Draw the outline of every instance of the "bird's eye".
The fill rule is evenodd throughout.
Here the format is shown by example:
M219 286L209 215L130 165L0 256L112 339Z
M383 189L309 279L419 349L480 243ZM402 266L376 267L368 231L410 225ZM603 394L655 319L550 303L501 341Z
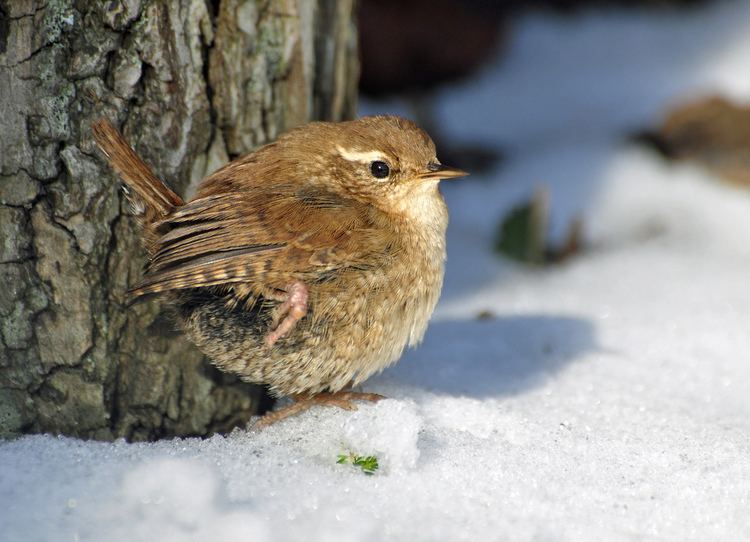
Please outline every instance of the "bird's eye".
M389 165L382 161L377 160L370 163L370 169L371 173L375 178L382 179L386 178L390 173Z

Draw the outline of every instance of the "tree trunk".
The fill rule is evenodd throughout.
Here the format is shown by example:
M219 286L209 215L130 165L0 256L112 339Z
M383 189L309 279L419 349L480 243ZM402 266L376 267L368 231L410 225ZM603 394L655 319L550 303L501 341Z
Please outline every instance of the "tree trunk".
M184 339L156 300L125 306L124 292L140 275L145 258L134 219L122 197L119 181L104 163L91 138L90 123L103 115L121 128L131 145L174 190L186 196L200 179L228 160L274 138L289 127L315 118L339 120L353 115L356 89L356 45L352 0L213 0L148 1L0 0L0 436L31 432L51 432L88 438L141 440L180 435L203 435L232 428L257 410L258 389L218 372Z

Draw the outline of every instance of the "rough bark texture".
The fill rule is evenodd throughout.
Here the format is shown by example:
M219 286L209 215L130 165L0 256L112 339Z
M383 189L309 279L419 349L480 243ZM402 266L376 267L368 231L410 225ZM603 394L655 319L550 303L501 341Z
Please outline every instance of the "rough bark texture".
M275 137L290 126L315 118L340 119L353 115L356 83L356 44L351 0L181 1L116 0L105 2L64 0L0 0L0 436L10 436L26 432L50 432L99 439L125 438L140 440L177 435L200 435L226 430L245 420L256 407L258 390L219 373L182 337L156 300L125 307L123 293L139 277L144 258L134 222L116 179L94 147L89 127L92 120L103 115L118 125L135 148L176 191L185 195L203 176L227 160Z

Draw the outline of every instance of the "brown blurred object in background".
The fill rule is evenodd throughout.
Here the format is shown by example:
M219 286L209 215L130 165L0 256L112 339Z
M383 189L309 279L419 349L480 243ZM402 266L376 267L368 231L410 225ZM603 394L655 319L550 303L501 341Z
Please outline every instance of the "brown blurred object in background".
M736 104L722 97L715 96L701 99L677 106L669 112L661 125L654 131L639 135L637 139L655 146L664 156L673 159L694 161L706 167L721 178L732 184L750 187L750 107Z
M498 7L504 3L450 0L362 0L359 7L360 52L362 64L360 90L368 96L381 97L396 94L419 94L433 90L436 86L459 79L471 74L492 56L500 40L504 11Z

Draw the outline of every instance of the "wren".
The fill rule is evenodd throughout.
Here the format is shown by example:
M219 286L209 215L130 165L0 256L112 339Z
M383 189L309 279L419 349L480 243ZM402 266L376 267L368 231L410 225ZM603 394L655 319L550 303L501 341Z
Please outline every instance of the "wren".
M320 403L353 410L353 400L378 400L380 395L347 391L396 361L406 347L420 343L441 291L444 270L447 211L437 183L442 179L465 176L466 172L439 164L431 137L410 121L394 116L371 116L343 123L315 122L295 128L270 143L222 167L201 182L194 197L187 202L162 183L109 123L100 119L91 126L96 141L125 184L142 226L144 245L149 257L143 278L128 293L134 298L158 293L169 298L188 337L220 368L250 382L266 385L274 396L291 396L293 404L260 420L264 425Z

